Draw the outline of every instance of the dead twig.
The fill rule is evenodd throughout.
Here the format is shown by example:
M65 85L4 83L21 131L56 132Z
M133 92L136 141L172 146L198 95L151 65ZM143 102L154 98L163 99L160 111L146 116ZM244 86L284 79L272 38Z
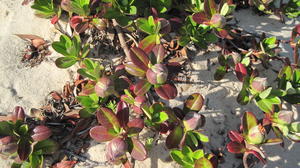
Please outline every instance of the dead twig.
M129 58L130 53L126 43L124 37L122 30L121 30L119 25L115 19L112 19L113 25L114 26L118 36L120 44L124 52L126 57Z

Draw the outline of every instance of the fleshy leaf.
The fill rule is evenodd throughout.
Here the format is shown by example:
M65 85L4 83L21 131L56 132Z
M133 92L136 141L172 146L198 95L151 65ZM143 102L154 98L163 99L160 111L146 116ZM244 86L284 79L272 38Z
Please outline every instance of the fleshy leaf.
M139 118L135 118L137 119L134 119L128 122L127 127L128 125L128 134L135 134L141 132L144 127L144 120Z
M257 120L255 116L252 112L245 112L242 119L243 132L247 134L248 134L248 131L253 127L257 126Z
M107 128L103 126L96 126L92 128L91 128L89 132L90 136L95 140L99 142L104 142L112 140L114 137L115 139L115 135L110 134Z
M197 129L201 127L205 124L205 117L202 115L194 112L190 112L186 114L183 120L183 123L187 131L188 130L193 130Z
M132 140L133 148L131 152L131 156L135 159L141 161L145 160L147 157L147 152L144 146L139 140L132 138Z
M98 121L100 124L108 129L112 128L116 131L118 132L120 129L120 124L117 117L114 112L110 109L108 108L102 107L97 110L97 115L96 113Z
M166 52L164 47L162 46L164 45L158 44L160 45L155 45L155 46L152 50L154 54L156 57L156 63L162 63L166 55Z
M121 127L126 128L127 124L129 121L129 108L127 104L128 103L126 103L122 101L120 101L117 105L116 111L117 113L117 117L119 122L121 126Z
M178 148L178 146L182 140L183 136L184 136L184 132L182 127L180 126L176 126L167 137L166 140L166 145L168 149L177 148Z
M235 70L237 78L241 81L243 81L244 77L247 76L247 70L245 66L243 66L245 65L241 63L237 63L235 66Z
M55 63L58 68L66 68L70 67L76 63L77 61L75 57L61 57L57 59L56 59Z
M245 146L240 143L233 141L231 143L230 141L227 145L227 149L229 152L238 154L239 153L244 153L246 151Z
M32 147L31 144L28 139L22 138L21 138L18 143L18 147L17 152L20 159L20 160L24 161L28 159L29 156L32 151Z
M184 107L192 111L200 111L203 105L204 101L204 100L203 96L199 93L193 93L193 94L189 96L186 100L184 104Z
M40 141L48 139L52 134L52 131L47 127L43 125L39 125L41 126L36 126L33 130L33 135L31 136L34 141Z
M155 88L155 90L159 97L165 100L167 100L174 99L177 95L177 91L176 87L172 84L165 84L159 87Z
M236 142L241 143L245 140L244 139L242 135L236 131L229 131L228 135L231 140Z
M25 117L25 113L23 108L19 106L16 106L13 111L12 114L11 119L12 117L12 121L15 123L18 119L19 120L23 121Z
M129 63L124 63L125 67L125 70L130 74L134 76L142 77L145 76L146 72L146 71L141 68L140 68L137 66L132 62L127 62Z
M278 138L272 138L270 139L269 139L263 144L268 145L275 145L280 144L284 141L282 139Z
M152 85L148 81L144 80L140 80L134 87L134 92L135 94L141 96L139 95L143 95L149 91Z
M128 147L127 143L122 139L118 137L117 137L110 141L106 147L106 156L109 161L116 161L122 158L126 154Z
M130 51L130 55L129 56L131 61L137 66L142 69L146 71L148 69L148 65L150 61L146 53L141 49L136 47L132 47Z
M207 158L203 157L195 161L195 165L194 168L214 168L211 162Z
M40 141L34 145L34 150L32 151L41 151L42 154L52 154L56 152L57 152L59 146L58 143L52 140L48 139L42 141Z

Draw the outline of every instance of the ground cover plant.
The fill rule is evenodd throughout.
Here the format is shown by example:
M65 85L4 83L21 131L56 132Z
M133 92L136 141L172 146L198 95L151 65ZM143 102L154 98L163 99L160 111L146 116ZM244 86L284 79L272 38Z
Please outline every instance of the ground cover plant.
M244 167L252 167L256 161L248 156L253 155L265 164L267 157L262 148L263 145L284 145L283 139L300 142L300 123L293 120L293 112L284 109L283 104L299 104L300 72L299 68L300 24L291 31L291 39L283 42L275 37L268 37L264 34L257 36L241 30L231 23L233 19L232 12L244 4L254 6L266 13L283 13L289 17L298 17L297 10L300 6L298 2L291 0L278 11L274 1L241 1L237 2L230 0L199 0L171 1L151 0L147 1L127 0L34 0L31 5L37 16L49 19L62 33L58 41L52 42L51 46L61 56L54 62L58 68L69 68L76 65L78 75L73 84L66 84L62 93L52 92L48 105L38 110L31 111L32 117L26 117L21 107L16 107L11 116L1 119L0 133L1 137L1 154L12 157L17 161L11 167L42 167L44 163L44 155L50 154L59 149L58 144L63 152L78 156L62 146L68 141L76 141L76 135L87 141L91 138L99 142L107 142L105 154L107 159L106 163L92 163L94 165L120 164L125 167L134 167L135 160L142 161L146 159L154 142L152 138L141 139L141 134L147 130L159 135L166 135L165 144L170 151L170 157L182 167L209 168L216 168L221 160L215 154L206 150L205 143L210 141L202 128L205 123L205 117L200 111L206 99L199 93L191 94L183 103L183 107L169 107L168 101L177 98L178 92L175 83L179 72L184 70L190 59L185 53L188 46L193 45L200 49L207 49L210 44L220 47L221 52L218 58L219 64L214 76L214 80L221 80L229 73L234 73L243 86L235 100L242 106L253 102L261 111L261 120L252 112L244 112L239 129L227 132L231 141L226 146L228 151L234 154L242 154ZM124 53L119 64L107 64L107 62L95 59L92 54L96 48L88 39L95 39L93 32L104 33L114 30L115 37L112 41L122 48ZM272 60L281 60L282 69L277 73L276 85L270 85L266 76L261 76L256 67L257 63L267 69L272 64ZM278 56L280 43L289 43L293 50L294 60ZM28 35L17 35L22 38L28 39L37 50L46 43L42 38ZM76 163L62 158L57 158L54 167L72 167ZM71 34L61 28L64 21L71 27ZM273 132L276 137L269 138ZM84 149L84 145L77 150Z

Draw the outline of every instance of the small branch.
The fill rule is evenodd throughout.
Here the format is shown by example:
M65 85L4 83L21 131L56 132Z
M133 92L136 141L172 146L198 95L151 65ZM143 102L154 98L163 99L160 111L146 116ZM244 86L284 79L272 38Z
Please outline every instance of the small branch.
M122 30L121 30L119 25L115 19L112 19L113 25L115 27L120 43L123 50L127 58L129 58L130 53L125 41L124 36L122 32Z

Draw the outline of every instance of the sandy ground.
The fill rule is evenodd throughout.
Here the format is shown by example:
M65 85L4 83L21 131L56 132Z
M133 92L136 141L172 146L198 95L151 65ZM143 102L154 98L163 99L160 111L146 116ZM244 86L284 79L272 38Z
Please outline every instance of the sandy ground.
M5 114L11 111L14 106L19 105L25 107L26 111L33 107L40 107L48 93L53 90L60 90L66 81L70 80L72 75L66 70L62 70L55 67L53 61L58 55L54 53L45 61L40 65L33 68L27 68L20 62L25 43L13 34L35 34L51 41L55 36L53 29L48 20L40 19L34 16L32 11L29 6L21 6L21 2L16 0L0 0L0 91L1 95L0 100L0 110L1 114ZM242 167L241 160L237 159L231 154L226 151L225 144L229 142L226 133L229 130L237 128L240 118L244 111L260 112L258 108L252 104L244 106L240 106L236 101L236 97L241 87L241 83L236 81L236 77L232 74L226 75L224 79L218 82L213 80L213 74L217 66L213 64L217 62L216 56L219 52L212 52L204 54L200 51L195 53L194 61L192 65L194 69L191 76L194 84L178 84L179 96L168 104L172 106L181 106L184 99L192 93L197 92L201 93L205 98L205 105L201 111L208 118L204 128L206 133L210 138L210 142L206 144L206 150L219 149L224 150L225 162L219 166L222 168L233 168ZM254 15L250 10L242 10L235 14L240 26L245 29L252 32L265 32L269 35L274 35L281 39L288 39L293 26L300 21L289 20L286 24L282 24L273 16L260 16ZM278 146L270 146L264 148L269 157L268 164L264 166L259 164L255 167L278 168L293 168L300 167L300 162L297 158L300 148L300 144L287 143L285 150ZM136 162L136 168L171 168L178 167L174 162L170 162L166 148L162 140L153 149L149 154L150 158L142 162ZM104 144L98 144L92 141L92 146L85 155L92 160L100 162L105 161L104 152ZM284 50L282 55L291 57L289 46L283 46ZM3 168L9 167L8 162L4 160L0 160L0 167ZM297 107L288 107L297 114ZM265 71L262 73L272 76L272 72ZM208 69L207 61L209 59L212 64ZM83 163L75 167L86 167ZM295 114L295 119L299 118Z

